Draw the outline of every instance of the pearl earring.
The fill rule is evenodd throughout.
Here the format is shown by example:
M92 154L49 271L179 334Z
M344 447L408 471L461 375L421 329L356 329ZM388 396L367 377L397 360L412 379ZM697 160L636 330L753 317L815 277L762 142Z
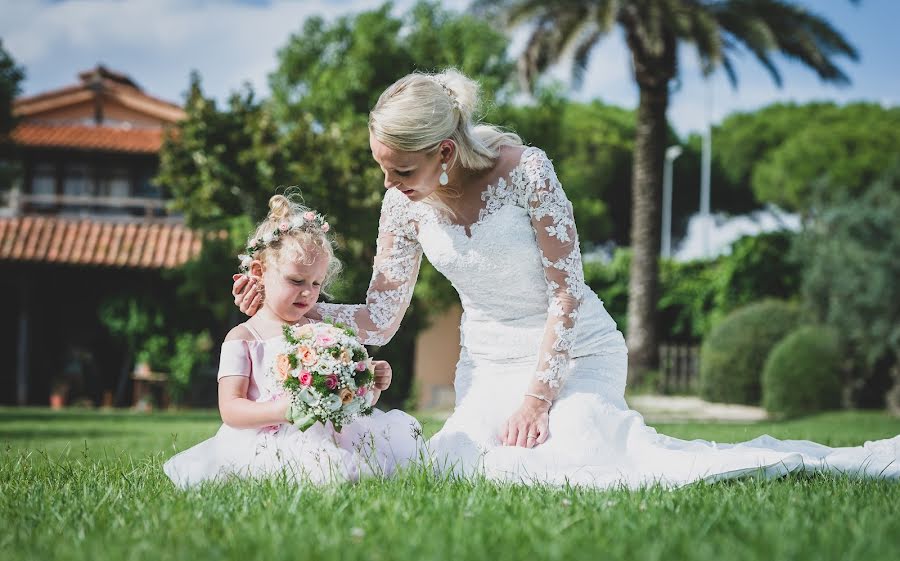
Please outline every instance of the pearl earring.
M439 178L439 182L441 186L446 186L449 182L449 178L447 172L447 164L442 162L441 169L442 167L442 172Z

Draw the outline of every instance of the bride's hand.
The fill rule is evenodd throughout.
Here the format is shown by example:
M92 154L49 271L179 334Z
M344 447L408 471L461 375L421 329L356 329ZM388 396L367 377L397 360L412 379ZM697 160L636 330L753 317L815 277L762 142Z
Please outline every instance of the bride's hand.
M549 411L550 405L540 400L527 396L518 409L507 421L500 436L503 445L531 448L545 442L549 436Z
M235 305L239 307L240 311L249 316L253 316L259 309L262 303L262 294L259 290L257 279L236 273L233 277L234 284L232 290Z

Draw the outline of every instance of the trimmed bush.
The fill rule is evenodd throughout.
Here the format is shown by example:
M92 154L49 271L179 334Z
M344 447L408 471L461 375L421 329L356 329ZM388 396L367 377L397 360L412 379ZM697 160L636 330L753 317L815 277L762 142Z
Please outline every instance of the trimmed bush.
M819 326L805 326L799 328L777 344L768 357L763 373L763 405L768 412L782 417L794 417L831 409L840 408L843 382L841 372L842 353L838 333L831 328Z
M781 300L764 300L736 310L721 320L712 330L701 347L700 396L709 401L755 405L760 404L762 372L771 349L798 326L801 312L794 306Z

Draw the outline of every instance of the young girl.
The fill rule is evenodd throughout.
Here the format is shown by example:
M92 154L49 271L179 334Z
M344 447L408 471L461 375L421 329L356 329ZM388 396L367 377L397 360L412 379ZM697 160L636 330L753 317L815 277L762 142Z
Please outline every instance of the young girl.
M281 195L270 198L268 216L257 228L247 245L252 250L250 256L242 256L242 269L266 291L265 304L254 317L231 330L222 345L218 379L218 404L224 424L214 437L176 455L165 463L164 471L178 487L186 487L225 476L265 476L285 473L292 477L317 483L332 481L353 481L364 475L387 476L416 455L420 426L414 418L398 410L386 413L376 410L346 426L338 433L329 425L316 424L303 433L285 420L289 401L271 367L283 325L313 323L305 315L317 302L319 295L339 270L341 264L334 256L327 223L322 216ZM375 361L376 398L391 383L391 367L386 361Z

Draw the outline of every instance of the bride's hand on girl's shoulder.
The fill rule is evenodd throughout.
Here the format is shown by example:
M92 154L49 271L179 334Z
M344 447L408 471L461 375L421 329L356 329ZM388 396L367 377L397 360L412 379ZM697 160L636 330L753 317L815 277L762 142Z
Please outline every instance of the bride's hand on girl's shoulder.
M257 279L243 274L235 274L233 277L233 284L232 293L235 305L245 314L252 317L259 309L263 301L263 297Z
M374 371L375 387L379 392L389 389L392 379L392 369L389 363L383 360L373 360Z

